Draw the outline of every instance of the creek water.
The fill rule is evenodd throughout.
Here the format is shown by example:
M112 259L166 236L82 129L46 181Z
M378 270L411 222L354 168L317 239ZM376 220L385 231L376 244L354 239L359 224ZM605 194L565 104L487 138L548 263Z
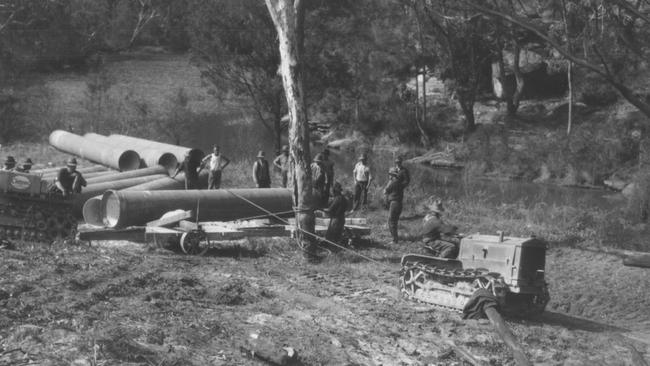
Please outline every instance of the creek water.
M411 189L415 189L428 195L434 195L447 199L461 199L468 196L479 196L494 204L521 204L531 206L542 202L551 205L606 209L620 205L622 201L621 195L607 190L579 188L519 181L489 179L471 176L462 170L436 169L420 164L407 164L412 176ZM206 153L210 151L213 144L219 145L224 155L235 161L253 161L259 150L264 152L270 162L275 155L272 135L260 124L241 124L224 121L208 122L198 130L204 131L188 142L203 149ZM336 180L349 188L353 187L352 170L361 149L366 151L367 147L357 147L357 151L351 150L332 150L331 158L335 164ZM387 172L393 164L394 154L390 149L368 150L369 163L372 170L375 183L380 186L385 185L388 177ZM324 149L322 145L314 144L311 151L313 156Z

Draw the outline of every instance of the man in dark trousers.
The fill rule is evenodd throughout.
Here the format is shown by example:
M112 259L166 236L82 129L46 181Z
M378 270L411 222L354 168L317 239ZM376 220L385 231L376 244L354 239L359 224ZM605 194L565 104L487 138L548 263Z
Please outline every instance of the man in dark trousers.
M441 200L434 200L428 207L430 212L424 217L420 234L425 244L425 248L437 257L448 258L452 259L457 258L460 241L457 235L457 227L445 223L441 217L444 210Z
M391 168L389 171L389 181L384 190L385 198L389 206L388 227L394 244L398 242L398 222L402 211L403 193L405 186L399 176L399 171L395 168Z
M327 194L326 189L328 185L327 180L327 176L323 162L324 161L322 153L319 153L314 157L312 165L310 166L312 175L312 192L317 208L324 208L327 204L328 195Z
M325 148L322 153L323 158L323 162L322 162L327 178L324 201L328 203L331 189L334 182L334 162L330 160L330 150L327 148Z
M270 188L271 182L269 167L268 161L265 158L265 154L263 151L259 151L257 155L257 159L253 166L253 177L257 188Z
M75 158L71 158L66 161L66 168L62 168L58 173L55 182L55 187L65 198L75 194L81 193L82 187L85 187L87 184L81 173L76 171L77 161Z
M289 173L290 169L290 163L289 148L286 144L282 148L281 153L274 159L273 164L275 167L279 169L281 176L282 187L286 188L288 184Z
M200 161L196 161L199 159L191 159L189 152L186 152L183 162L179 164L175 172L172 176L173 179L183 170L185 177L185 189L187 190L198 189L198 170L200 166Z
M221 154L219 146L215 145L213 147L213 153L206 156L202 159L200 167L197 174L197 176L206 165L209 173L208 178L208 189L219 189L220 187L222 175L222 170L226 168L230 164L230 160L226 157Z
M345 224L345 213L348 205L348 201L342 194L342 187L340 182L334 183L332 188L333 196L332 200L328 207L322 210L331 218L328 227L325 238L329 241L338 244L340 244Z
M365 206L367 203L367 198L368 190L372 177L371 173L370 168L367 164L367 154L361 154L357 162L354 167L353 172L353 177L355 182L353 206L354 211L358 210L363 204Z

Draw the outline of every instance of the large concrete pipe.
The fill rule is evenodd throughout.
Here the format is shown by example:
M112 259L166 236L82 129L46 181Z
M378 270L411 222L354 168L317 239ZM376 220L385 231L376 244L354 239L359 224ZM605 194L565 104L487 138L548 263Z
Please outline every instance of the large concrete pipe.
M142 148L143 149L151 149L173 153L179 161L183 161L186 153L190 153L190 158L198 161L203 158L204 154L202 150L195 148L191 148L159 142L117 134L112 134L107 138L111 141L114 141L118 143L126 143L136 147L136 149Z
M103 194L105 191L114 189L117 190L126 188L144 183L165 177L166 176L162 174L138 177L122 180L105 182L94 184L90 184L82 189L82 192L73 196L73 209L75 216L81 216L84 203L91 197Z
M77 166L77 171L84 173L90 173L101 172L114 171L107 167L100 165L94 165L90 166L82 167ZM58 166L60 167L55 167L40 169L32 169L30 173L36 174L49 175L53 174L57 174L59 170L67 166Z
M121 180L150 175L159 174L167 175L167 169L159 165L151 167L138 169L124 172L118 172L113 174L103 175L100 176L87 178L86 180L88 184L95 184L104 182Z
M181 173L174 178L168 177L159 178L151 181L123 189L123 190L128 191L176 190L182 190L185 188L184 177L184 173ZM88 224L98 226L103 226L103 214L101 210L101 205L102 195L89 198L83 205L82 212L84 220ZM207 188L207 180L208 174L204 169L199 176L199 188L203 189Z
M83 177L86 179L90 178L97 177L109 174L114 174L119 172L115 170L107 170L105 171L99 171L87 173L86 172L82 172ZM42 175L41 178L47 180L54 180L58 175L58 171Z
M161 165L167 169L168 174L172 174L178 165L178 159L172 152L158 147L144 147L137 145L130 141L123 141L116 139L110 139L106 136L94 133L86 133L83 137L91 140L100 142L127 149L131 149L137 151L145 166L150 167Z
M51 145L60 150L109 167L123 171L138 169L140 166L140 157L135 150L114 148L113 146L84 138L75 134L60 130L56 130L50 134L49 141Z
M292 197L290 189L280 188L269 188L267 189L238 189L163 191L107 191L102 198L102 208L105 226L112 228L140 225L159 218L166 212L179 209L186 210L196 210L198 203L199 220L206 221L227 221L268 214L266 212L289 212L292 208Z

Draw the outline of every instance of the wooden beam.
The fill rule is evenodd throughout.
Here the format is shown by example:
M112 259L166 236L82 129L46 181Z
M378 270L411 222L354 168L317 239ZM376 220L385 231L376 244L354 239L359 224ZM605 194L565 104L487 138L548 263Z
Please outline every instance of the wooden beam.
M78 236L78 240L91 241L116 240L124 240L136 242L145 242L145 227L133 227L135 228L121 229L117 230L109 229L90 230L84 231L79 231Z

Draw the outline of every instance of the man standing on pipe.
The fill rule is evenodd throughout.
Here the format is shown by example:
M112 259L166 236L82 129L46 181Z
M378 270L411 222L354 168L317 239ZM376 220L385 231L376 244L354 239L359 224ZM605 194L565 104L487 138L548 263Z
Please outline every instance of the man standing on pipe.
M271 182L268 162L265 158L265 154L263 151L259 151L255 162L253 168L253 177L256 184L257 188L270 188Z
M219 146L215 145L213 147L213 152L202 159L200 167L197 174L207 165L209 170L208 183L208 189L219 189L221 184L222 170L226 168L229 165L230 161L229 159L221 154Z
M187 190L198 189L198 170L201 162L196 159L190 159L190 153L186 151L183 163L179 164L175 172L172 176L174 179L182 170L185 174L185 189Z
M69 158L66 162L66 168L62 168L58 173L55 182L55 187L65 198L75 194L81 193L81 187L85 187L87 184L81 173L77 171L76 172L77 162L76 158Z

